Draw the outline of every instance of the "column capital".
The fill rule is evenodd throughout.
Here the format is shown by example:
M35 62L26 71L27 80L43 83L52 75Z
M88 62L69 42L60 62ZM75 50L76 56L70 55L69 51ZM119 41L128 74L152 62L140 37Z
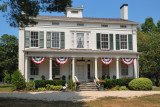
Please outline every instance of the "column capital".
M119 58L116 58L116 61L119 61Z

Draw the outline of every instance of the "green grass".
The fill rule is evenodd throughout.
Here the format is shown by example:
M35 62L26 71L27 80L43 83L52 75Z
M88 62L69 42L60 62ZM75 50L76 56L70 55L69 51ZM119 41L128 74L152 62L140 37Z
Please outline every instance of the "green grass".
M8 84L0 84L0 92L12 92L14 89L14 85Z
M151 89L154 91L160 91L160 87L156 87L156 88Z

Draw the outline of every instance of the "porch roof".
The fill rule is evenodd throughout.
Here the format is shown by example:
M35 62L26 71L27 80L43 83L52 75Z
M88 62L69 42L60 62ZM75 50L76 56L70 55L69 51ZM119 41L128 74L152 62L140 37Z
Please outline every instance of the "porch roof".
M27 52L29 56L36 56L36 55L41 56L45 56L56 57L56 56L63 57L106 57L106 55L109 57L124 57L128 56L128 58L138 58L140 53L138 52L133 51L129 50L122 50L124 51L120 50L116 51L112 50L100 50L84 49L51 49L53 48L45 49L37 49L32 48L23 50L26 54Z

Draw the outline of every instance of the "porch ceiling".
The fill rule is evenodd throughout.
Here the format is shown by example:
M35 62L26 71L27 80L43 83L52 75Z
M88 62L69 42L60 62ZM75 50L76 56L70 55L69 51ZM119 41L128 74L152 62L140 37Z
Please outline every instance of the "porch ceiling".
M127 58L125 57L130 58L138 58L139 56L139 52L129 51L124 50L122 51L123 50L118 51L110 50L99 50L83 49L34 49L30 48L30 49L23 50L26 55L31 56L37 56L52 57L107 57L116 58L120 57L120 58L124 57Z

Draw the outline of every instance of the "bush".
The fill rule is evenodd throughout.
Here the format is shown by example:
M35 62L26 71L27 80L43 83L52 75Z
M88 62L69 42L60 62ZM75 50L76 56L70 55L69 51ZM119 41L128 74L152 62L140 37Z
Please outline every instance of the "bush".
M134 90L152 90L152 81L150 79L146 78L137 78L133 80L129 83L129 89Z
M73 82L72 77L71 77L68 83L68 89L72 89L72 91L74 86L75 88L75 84Z
M158 87L160 87L160 83L159 81Z
M42 88L38 88L38 91L46 91L46 88L44 87L40 87Z
M4 82L7 83L10 81L10 75L9 72L8 74L6 70L4 73Z
M65 84L65 80L35 80L35 88L46 87L47 83L48 84L56 86L60 85L64 86Z
M116 86L111 89L113 90L119 90L120 88L117 84Z
M12 76L12 81L11 81L14 86L15 84L16 89L24 89L26 87L26 83L24 78L19 70L18 70L14 71L14 72Z
M35 83L32 81L26 83L27 90L31 90L35 89Z
M52 90L61 91L63 88L63 86L56 86L50 85L50 89Z
M127 90L127 87L126 86L122 86L118 89L121 90Z
M108 89L115 87L116 85L120 86L124 86L128 87L129 82L134 79L132 78L123 78L119 79L105 79L105 82L104 87L106 88L110 88Z

